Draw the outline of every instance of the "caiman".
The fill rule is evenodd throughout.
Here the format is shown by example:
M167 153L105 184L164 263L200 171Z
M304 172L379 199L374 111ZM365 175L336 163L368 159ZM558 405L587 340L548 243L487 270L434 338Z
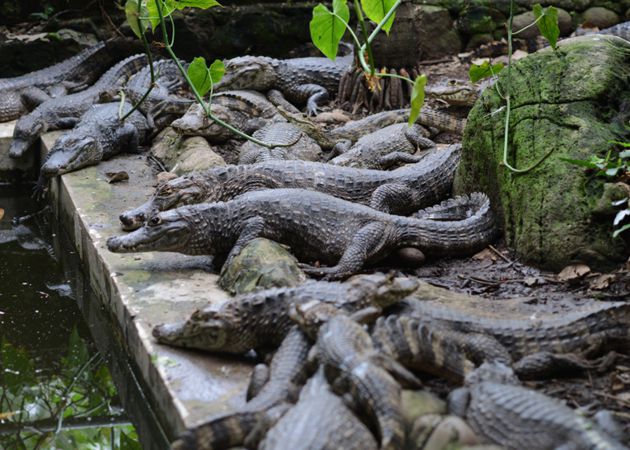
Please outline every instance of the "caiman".
M393 214L406 215L438 202L448 195L461 154L461 145L455 144L445 149L430 151L420 162L389 171L347 168L323 163L300 161L268 161L257 164L219 167L173 179L159 184L151 199L139 207L121 214L120 219L124 230L138 229L152 214L181 206L206 202L228 201L246 192L254 190L284 188L300 188L320 191L356 203L366 204L375 209Z
M42 188L47 178L73 171L86 166L98 164L101 160L106 160L122 152L134 153L139 151L139 146L145 143L149 130L146 118L140 112L134 111L124 122L118 117L122 107L119 102L94 105L88 110L74 129L60 137L51 148L41 169L38 185ZM125 103L122 109L123 114L131 110L131 104Z
M262 237L290 246L292 252L299 260L333 265L329 267L304 266L305 273L330 279L343 279L359 271L368 264L378 262L396 250L408 247L418 249L429 257L465 255L478 251L490 243L496 232L488 198L482 194L474 194L469 198L477 205L475 215L459 221L442 222L391 215L377 211L367 206L353 203L321 193L298 189L277 189L249 192L229 201L181 207L152 216L144 227L126 235L111 237L106 244L112 252L171 251L195 255L201 254L214 255L218 261L226 257L228 264L250 240Z
M338 57L335 61L321 57L299 58L281 60L262 56L246 56L235 58L225 61L225 77L215 86L216 90L239 89L250 89L264 92L273 89L280 90L290 102L299 105L305 105L309 115L315 115L319 106L336 95L340 80L344 72L350 68L352 56Z
M435 143L424 136L424 129L419 125L415 124L410 127L406 124L393 124L372 133L363 135L352 147L349 140L338 143L334 150L342 154L330 160L330 164L359 168L369 168L373 169L386 168L404 163L418 162L422 157L414 155L417 150L435 147Z
M340 310L352 313L369 307L384 308L401 300L416 289L418 283L408 278L396 278L391 275L377 274L355 276L346 282L309 281L297 287L289 288L277 288L241 295L223 304L217 310L213 305L194 312L188 320L179 323L159 325L154 328L153 333L159 343L217 352L243 354L252 349L261 350L278 347L293 324L288 312L292 304L307 304L314 301L332 305Z
M138 106L139 110L146 116L149 125L155 134L174 120L182 116L195 101L191 99L176 94L175 91L185 86L185 81L175 62L171 60L162 60L153 63L153 69L155 76L153 87L145 99L145 94L151 85L151 68L147 65L134 76L125 87L125 91L131 103Z
M333 393L321 370L304 386L296 405L285 414L274 427L270 429L259 448L263 450L332 450L336 449L353 450L376 450L378 447L374 438L369 430L353 413L338 396Z
M265 143L280 145L272 148L268 148L250 141L245 142L240 149L239 164L250 164L272 160L295 160L316 161L322 159L322 151L319 145L309 136L296 126L287 122L272 122L259 129L252 134L253 137Z
M52 97L58 97L63 95L67 92L75 92L88 86L96 80L106 69L112 63L116 53L120 53L116 42L101 42L93 46L85 49L76 55L52 66L13 78L0 79L0 122L13 120Z
M560 401L519 385L519 381L508 367L499 362L484 364L466 377L465 386L452 392L449 398L449 405L451 412L464 418L477 434L482 436L488 441L498 444L510 450L605 450L627 450L627 448L596 426L592 421L577 413Z
M405 435L402 410L400 386L384 368L373 362L374 349L370 337L362 327L347 316L337 314L321 326L317 335L317 340L314 348L317 359L325 368L328 376L334 378L333 385L337 386L337 393L347 393L351 395L354 410L363 414L366 418L372 429L376 431L375 436L380 444L379 448L387 450L403 449Z
M103 75L94 85L87 89L73 94L55 98L45 101L28 114L20 118L15 127L12 141L10 146L9 155L14 158L20 158L42 134L49 131L74 127L80 120L84 113L106 93L116 93L129 78L146 64L146 56L143 54L130 57L116 64Z
M239 445L254 449L267 430L282 416L290 404L294 403L297 399L300 389L308 377L307 366L307 357L311 345L303 334L297 327L293 327L289 332L272 359L266 383L259 389L259 393L236 412L214 418L203 424L187 432L177 441L173 444L173 448L197 450L229 448Z
M477 366L486 361L500 361L511 366L521 379L542 378L556 375L563 372L575 373L576 369L595 368L595 364L589 364L586 359L613 349L626 349L630 343L630 305L625 303L600 302L552 317L536 318L527 318L506 313L488 313L489 307L484 308L483 304L463 305L451 302L421 301L410 298L403 303L400 312L378 319L372 333L376 345L384 352L391 355L408 368L433 373L460 382Z

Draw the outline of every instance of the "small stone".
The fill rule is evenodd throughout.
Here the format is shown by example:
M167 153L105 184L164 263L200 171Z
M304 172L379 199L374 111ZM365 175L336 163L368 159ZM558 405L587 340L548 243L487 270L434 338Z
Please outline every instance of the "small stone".
M610 27L620 22L619 16L614 12L606 8L602 7L592 7L583 12L583 20L586 25L599 28L600 30L606 28Z
M168 167L172 167L172 163L182 142L182 136L171 127L167 127L155 137L151 149L151 154L163 163Z
M430 391L422 390L403 390L401 394L402 410L405 423L411 425L421 416L429 414L445 414L447 411L447 407L446 402L438 397Z
M572 19L569 13L563 9L558 8L558 24L561 36L568 36L574 29L572 22ZM513 30L516 31L523 29L536 21L533 11L529 11L524 13L516 15L513 20ZM537 26L533 26L516 35L517 37L525 39L530 39L540 35L540 33Z
M223 289L234 295L242 294L258 290L276 287L291 287L299 285L306 280L306 276L298 266L297 259L282 246L276 242L261 238L257 238L248 243L227 267L227 264L222 268L218 284Z
M456 416L447 416L434 428L422 450L440 450L451 447L458 447L461 445L474 445L482 443L479 438L465 421Z
M180 150L180 154L174 161L172 170L178 175L182 175L190 172L204 170L213 167L223 166L226 164L223 158L215 152L207 141L203 137L195 136L184 140L181 145Z

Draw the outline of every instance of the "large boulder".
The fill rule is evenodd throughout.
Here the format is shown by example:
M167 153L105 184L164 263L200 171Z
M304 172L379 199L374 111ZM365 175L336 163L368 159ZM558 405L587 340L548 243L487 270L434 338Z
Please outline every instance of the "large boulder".
M593 213L604 191L605 180L588 173L582 167L566 162L562 158L586 160L593 155L605 156L612 147L611 141L630 140L630 134L623 124L628 122L628 102L630 98L630 43L617 37L583 36L562 41L556 53L549 48L531 55L515 63L512 72L510 129L508 151L508 164L521 169L530 166L549 153L548 157L532 171L520 174L512 172L502 164L505 111L506 102L494 88L487 88L471 112L464 136L462 160L455 179L454 188L456 194L480 190L489 195L500 218L507 242L524 260L545 268L557 270L573 262L584 262L596 268L605 268L627 257L630 249L626 240L612 238L612 218ZM497 82L500 92L507 93L507 70L503 70Z

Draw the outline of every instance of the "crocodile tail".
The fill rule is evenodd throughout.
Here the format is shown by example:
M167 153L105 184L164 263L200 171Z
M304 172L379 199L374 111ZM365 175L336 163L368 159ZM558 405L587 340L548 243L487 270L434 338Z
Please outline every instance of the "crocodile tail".
M486 203L489 205L489 201L485 195L480 193L474 193L469 196L465 195L445 200L438 204L418 211L410 216L418 219L442 221L454 221L463 220L474 215L477 210L484 207Z
M212 450L227 449L233 447L242 447L255 449L264 436L267 430L271 425L269 418L265 412L260 411L240 412L217 418L189 430L171 445L172 450Z
M452 201L469 205L470 213L466 213L467 217L457 220L444 221L413 217L408 218L402 217L397 220L402 227L402 241L406 246L419 248L428 256L455 256L472 254L482 249L494 240L497 233L494 216L491 210L489 198L484 193L474 193L453 199ZM447 205L441 204L437 208L441 207L443 216L449 215L443 211L449 211L448 200ZM440 214L434 213L435 218Z

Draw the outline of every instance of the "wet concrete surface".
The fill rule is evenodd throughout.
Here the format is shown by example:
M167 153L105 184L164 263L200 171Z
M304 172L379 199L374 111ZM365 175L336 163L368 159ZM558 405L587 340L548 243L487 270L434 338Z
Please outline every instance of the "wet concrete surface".
M152 326L160 323L184 319L197 308L226 300L226 294L216 286L217 275L211 273L211 259L206 257L193 257L170 253L115 254L108 251L105 244L108 237L121 233L117 216L126 209L137 206L145 201L153 189L154 178L144 156L126 155L58 178L51 183L52 204L60 222L71 232L76 247L89 277L89 282L103 303L109 310L120 328L123 346L127 349L144 382L150 389L149 395L168 434L173 437L185 428L200 423L210 416L230 411L243 403L251 366L250 362L241 359L229 358L170 348L156 344L151 335ZM109 184L104 173L122 171L129 173L129 182ZM49 147L54 140L55 133L43 137L44 145Z

